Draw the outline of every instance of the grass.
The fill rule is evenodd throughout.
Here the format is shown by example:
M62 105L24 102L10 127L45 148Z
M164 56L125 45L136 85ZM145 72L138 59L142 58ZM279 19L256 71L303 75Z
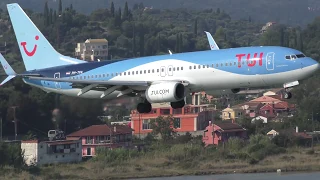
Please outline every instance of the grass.
M225 152L230 150L224 150L211 148L205 149L196 144L178 144L171 147L162 147L154 146L155 150L146 153L132 154L127 158L125 153L120 149L117 157L113 154L117 152L112 152L114 160L107 158L103 158L109 156L108 151L94 159L84 162L76 164L61 164L38 168L36 167L24 170L16 170L9 166L3 167L0 171L0 179L28 179L32 180L43 179L89 179L93 180L98 179L121 179L147 177L161 177L168 176L191 175L219 174L230 173L246 173L269 172L276 172L277 168L283 171L320 171L320 147L316 147L314 153L310 153L310 149L306 148L293 148L287 149L286 153L282 153L275 155L271 155L267 156L253 164L248 160L241 158L236 158ZM246 149L239 149L240 152L244 153Z

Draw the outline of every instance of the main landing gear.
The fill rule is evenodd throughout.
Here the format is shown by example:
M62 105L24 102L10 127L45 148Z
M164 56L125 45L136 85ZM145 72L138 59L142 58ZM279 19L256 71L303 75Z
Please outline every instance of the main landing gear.
M184 98L183 100L176 102L172 102L170 103L172 108L175 109L181 108L184 107L185 103Z
M137 106L137 111L140 113L147 113L151 112L152 108L151 104L146 100L142 103L139 103Z
M288 99L290 99L292 97L292 93L288 91L288 88L286 88L283 92L283 98Z

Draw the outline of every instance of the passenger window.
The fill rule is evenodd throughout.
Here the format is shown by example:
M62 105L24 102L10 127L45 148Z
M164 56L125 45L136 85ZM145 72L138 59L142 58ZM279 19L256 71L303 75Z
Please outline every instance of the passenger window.
M171 71L171 68L169 68L169 71Z
M88 80L90 78L89 74L88 76Z
M228 66L228 63L225 63L225 66Z
M126 75L126 72L124 72L124 75Z
M132 75L134 75L134 71L132 71Z
M140 70L140 74L142 74L142 70Z
M207 65L207 68L209 68L209 65Z
M139 74L137 70L136 73L137 74Z
M216 67L218 67L218 64L216 64Z
M154 69L152 69L152 73L154 73Z
M203 65L203 69L204 68L207 66Z
M157 69L157 72L159 72L159 69Z
M179 71L179 67L177 67L177 71Z
M173 68L173 71L175 71L175 68Z
M196 65L194 65L194 69L196 69Z
M164 69L161 69L162 72L164 72Z
M192 66L190 66L189 68L191 71L192 67Z
M144 74L146 74L146 70L144 70Z
M202 68L201 67L201 65L198 65L198 69Z
M232 62L230 62L230 66L232 66Z
M91 74L91 78L94 78L93 74L92 76Z
M181 67L181 70L183 70L183 67Z
M86 79L86 76L84 76L84 79Z
M115 76L118 76L118 73L116 73Z
M234 65L236 65L236 62L234 62Z
M105 74L103 74L103 77L105 77Z
M221 63L221 68L223 65L223 63Z

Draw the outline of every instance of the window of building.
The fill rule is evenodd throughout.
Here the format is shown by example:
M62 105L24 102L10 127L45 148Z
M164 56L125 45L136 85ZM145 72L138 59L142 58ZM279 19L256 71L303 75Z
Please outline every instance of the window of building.
M177 108L179 109L173 109L173 114L182 114L182 108Z
M149 119L144 119L142 123L143 123L142 126L143 131L144 130L151 129L151 121L153 120Z
M170 114L170 109L160 109L160 114L165 115L166 115Z
M179 118L175 118L174 116L173 120L174 128L181 128L181 121L180 123L181 119Z

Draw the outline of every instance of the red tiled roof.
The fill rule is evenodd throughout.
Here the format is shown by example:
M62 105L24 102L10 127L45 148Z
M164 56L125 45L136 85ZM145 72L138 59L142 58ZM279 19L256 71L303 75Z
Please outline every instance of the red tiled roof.
M110 126L109 128L109 126L105 124L103 125L93 125L91 126L75 132L68 135L68 137L72 137L91 136L106 136L112 134L112 135L117 134L125 134L132 133L132 129L126 125L118 125Z

